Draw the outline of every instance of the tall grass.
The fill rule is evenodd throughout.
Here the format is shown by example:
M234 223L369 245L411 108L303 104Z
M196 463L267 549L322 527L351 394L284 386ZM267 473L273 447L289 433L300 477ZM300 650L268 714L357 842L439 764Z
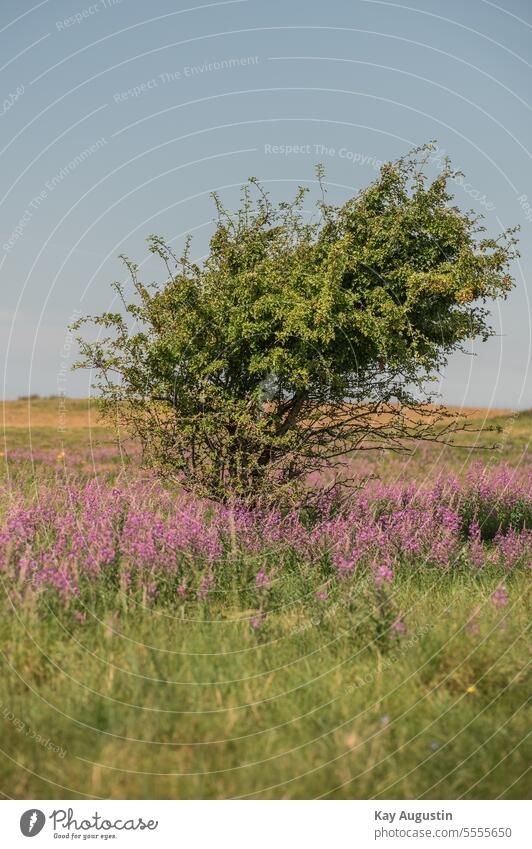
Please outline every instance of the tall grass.
M17 798L521 798L527 794L527 694L531 498L529 470L522 461L524 442L507 445L494 463L453 465L423 452L403 467L386 458L387 466L360 467L361 486L344 504L325 500L308 513L264 513L199 501L156 481L106 447L88 455L76 442L54 447L50 432L44 445L10 447L0 486L0 724L3 742L0 758L0 789L5 796Z

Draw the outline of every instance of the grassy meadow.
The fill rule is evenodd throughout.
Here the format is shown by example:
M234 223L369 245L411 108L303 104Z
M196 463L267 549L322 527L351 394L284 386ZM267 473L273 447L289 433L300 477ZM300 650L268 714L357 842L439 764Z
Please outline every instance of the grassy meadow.
M527 797L528 735L531 516L529 443L532 413L471 411L470 418L481 432L464 436L462 448L419 446L411 457L380 453L352 459L362 484L347 505L325 504L312 515L259 514L200 503L140 470L134 444L119 450L87 401L34 400L4 403L0 485L0 663L0 790L5 798L495 799Z

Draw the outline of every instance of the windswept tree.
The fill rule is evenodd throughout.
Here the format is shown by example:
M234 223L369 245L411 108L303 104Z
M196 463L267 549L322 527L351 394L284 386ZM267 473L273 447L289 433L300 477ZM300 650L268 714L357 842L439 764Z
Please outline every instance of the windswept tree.
M302 210L307 189L300 188L293 201L275 204L254 177L243 187L240 210L231 214L214 194L217 216L208 257L200 266L190 260L190 239L180 257L160 237L150 236L149 249L163 260L167 274L161 285L141 283L138 266L124 257L136 293L131 303L122 285L114 284L124 309L79 321L93 321L101 330L96 341L81 340L81 366L95 370L103 411L141 440L146 462L179 478L184 487L213 498L281 498L307 485L310 473L339 467L353 449L393 448L400 451L417 439L449 440L458 423L435 416L428 387L441 371L451 353L462 348L469 339L490 337L488 301L506 296L513 284L507 269L516 252L514 229L494 238L487 237L478 218L453 205L449 184L456 175L448 161L433 181L426 176L430 144L393 163L386 164L373 184L339 207L327 203L321 166L317 171L322 194L312 219Z

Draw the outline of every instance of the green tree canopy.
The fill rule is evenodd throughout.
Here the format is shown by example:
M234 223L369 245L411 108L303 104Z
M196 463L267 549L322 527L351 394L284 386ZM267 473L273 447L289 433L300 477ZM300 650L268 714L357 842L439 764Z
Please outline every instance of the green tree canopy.
M240 210L229 213L215 194L217 216L209 254L201 266L190 261L190 240L180 257L158 236L149 237L149 249L163 260L168 274L160 285L140 283L138 266L124 257L136 291L130 303L121 284L114 284L123 304L122 312L107 312L91 320L102 329L96 341L81 340L81 365L96 370L103 409L140 437L147 462L178 476L185 486L213 498L279 496L308 480L308 474L332 467L352 448L405 447L410 439L446 439L455 425L436 423L424 406L432 399L426 387L465 340L490 336L488 301L505 296L514 284L507 270L516 253L514 229L490 239L476 216L453 205L449 185L456 173L448 162L433 181L426 176L430 145L417 149L398 161L384 165L376 181L339 207L327 203L321 166L317 166L322 195L312 218L302 210L307 190L300 187L294 200L276 205L254 177L243 188Z

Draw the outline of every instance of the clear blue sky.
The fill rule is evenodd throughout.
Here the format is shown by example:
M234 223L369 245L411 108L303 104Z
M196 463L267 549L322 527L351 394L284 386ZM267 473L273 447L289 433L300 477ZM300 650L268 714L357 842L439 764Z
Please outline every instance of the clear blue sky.
M457 356L440 384L444 399L452 404L532 407L530 278L532 217L530 153L532 146L532 5L529 0L410 0L406 4L376 0L240 0L233 2L111 0L2 0L0 7L0 275L1 283L0 332L3 396L7 398L30 393L88 395L90 375L68 372L74 353L65 329L71 316L99 312L111 305L110 281L125 278L117 255L124 252L141 263L147 280L158 272L146 255L145 236L157 232L179 246L188 230L194 233L193 254L198 259L206 251L213 214L209 192L218 190L229 207L237 204L239 184L251 175L261 178L276 199L292 195L297 184L314 185L314 164L324 162L332 200L340 202L376 177L378 162L398 157L413 146L434 138L468 176L455 190L457 204L483 212L490 232L520 223L522 258L513 269L518 284L507 302L493 309L498 336L477 348L477 357Z

